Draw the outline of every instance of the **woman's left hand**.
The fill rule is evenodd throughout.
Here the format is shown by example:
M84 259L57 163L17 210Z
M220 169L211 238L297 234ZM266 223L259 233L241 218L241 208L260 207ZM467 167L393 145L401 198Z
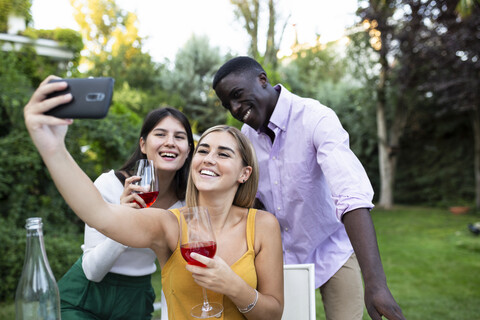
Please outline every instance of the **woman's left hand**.
M203 267L187 264L186 269L191 272L195 282L206 289L227 295L229 294L228 289L232 286L232 282L238 276L223 259L218 256L216 256L212 259L196 253L192 253L191 257L207 266Z

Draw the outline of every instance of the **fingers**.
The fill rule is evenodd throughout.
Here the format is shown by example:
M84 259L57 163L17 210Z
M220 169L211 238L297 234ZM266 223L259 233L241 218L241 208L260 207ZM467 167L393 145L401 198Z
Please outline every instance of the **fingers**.
M139 208L143 208L147 205L146 204L142 198L136 193L125 194L127 193L123 192L120 199L120 204L139 209Z
M371 311L367 309L368 313L372 320L382 320L382 316L375 310Z
M192 254L191 252L191 258L192 258L202 263L207 267L211 268L214 267L214 260L212 259L197 253L193 252Z
M48 95L55 92L64 90L68 87L68 83L64 81L56 82L48 82L54 79L60 79L60 78L53 76L49 76L43 81L34 93L31 100L36 101L40 101L44 100L47 96Z
M191 258L203 263L206 267L197 266L188 264L186 267L187 271L191 272L195 282L198 284L207 288L210 288L210 285L218 275L216 270L212 270L215 264L213 260L209 258L199 254L195 253L191 253Z
M31 132L40 128L45 125L47 126L54 127L69 125L73 123L73 119L64 119L46 115L40 112L40 113L34 109L28 109L25 106L24 115L25 123L28 130Z
M384 318L391 320L405 320L405 318L400 307L398 305L393 299L393 296L391 301L378 301L377 304L373 303L374 304L367 304L367 310L372 320L381 320Z
M396 306L388 310L388 312L384 312L384 317L390 320L405 320L405 318L400 307Z
M144 200L140 197L138 193L133 193L132 195L134 199L133 201L134 201L138 204L140 208L145 208L146 206L146 204Z
M45 84L46 84L52 80L58 80L62 78L54 75L49 75L48 77L41 82L40 86L44 85Z
M46 99L47 95L53 92L66 89L68 85L66 82L59 82L49 83L48 81L59 78L55 76L49 76L43 81L33 94L31 98L27 104L24 109L24 116L39 115L43 115L43 113L61 104L67 103L71 101L73 97L70 93L63 95Z
M133 183L141 179L140 177L136 176L131 176L125 180L124 189L120 198L120 204L125 205L138 209L146 207L146 203L136 192L144 190Z
M137 176L131 176L125 180L124 188L130 192L135 191L143 191L143 189L139 186L134 183L141 180L141 177Z
M207 267L198 266L187 264L186 269L194 275L194 277L197 276L205 275L207 271L214 268L215 264L214 260L207 257L194 252L193 251L190 255L191 258L198 261L206 266Z
M130 202L121 202L122 205L137 209L141 209L142 208L141 205L133 200ZM131 198L133 198L132 196Z
M186 267L187 271L191 272L194 280L197 284L209 290L211 290L225 294L228 290L234 277L238 277L223 259L217 256L211 259L202 255L193 252L190 257L202 263L207 267L203 267L192 265L187 265Z

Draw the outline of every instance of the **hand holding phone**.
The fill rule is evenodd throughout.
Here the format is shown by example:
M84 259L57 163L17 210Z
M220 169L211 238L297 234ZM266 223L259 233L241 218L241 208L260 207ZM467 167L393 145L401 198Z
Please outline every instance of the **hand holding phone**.
M68 87L64 90L55 92L47 96L47 99L56 96L71 93L73 97L71 101L65 104L60 105L44 113L46 114L61 118L84 119L99 119L104 118L107 114L112 100L114 79L106 77L104 78L85 78L57 79L49 81L56 82L64 81L68 83Z

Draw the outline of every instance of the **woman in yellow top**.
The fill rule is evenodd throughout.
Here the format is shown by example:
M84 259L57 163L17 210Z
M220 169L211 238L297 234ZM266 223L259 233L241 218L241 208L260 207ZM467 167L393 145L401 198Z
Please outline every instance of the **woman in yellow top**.
M201 301L201 286L207 288L210 301L220 301L224 306L223 319L280 319L283 311L283 259L279 224L273 215L267 212L248 209L253 205L258 183L258 168L255 154L249 141L239 130L226 126L217 126L204 133L199 141L192 160L187 191L187 206L201 205L208 208L217 242L217 253L213 259L198 255L191 256L204 264L206 268L186 264L179 259L179 232L178 213L156 208L146 208L139 211L130 207L106 203L88 177L75 162L65 147L64 140L68 127L74 120L57 118L42 114L56 106L70 101L73 97L69 94L47 99L47 94L66 89L66 82L47 83L55 77L50 76L41 83L24 109L25 124L59 191L73 210L84 222L113 239L128 246L140 248L149 247L156 253L162 272L162 277L169 313L169 319L190 319L190 309Z

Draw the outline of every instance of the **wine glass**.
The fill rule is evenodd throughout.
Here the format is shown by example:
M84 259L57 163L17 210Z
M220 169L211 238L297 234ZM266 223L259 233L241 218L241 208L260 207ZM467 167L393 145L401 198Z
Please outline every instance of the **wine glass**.
M190 257L191 253L194 252L212 258L215 256L217 246L208 211L206 207L188 207L180 210L181 214L180 231L180 246L181 254L188 264L204 267L207 267L198 261ZM207 296L206 289L202 287L203 299L203 303L192 308L191 315L196 318L209 318L219 316L223 310L223 306L218 303L209 303Z
M136 162L134 170L134 175L139 176L141 179L132 183L141 187L142 187L143 191L135 191L144 201L146 205L145 208L149 207L155 202L158 195L158 184L156 171L152 160L145 159L141 159ZM143 206L135 200L132 201L136 202L141 208Z

